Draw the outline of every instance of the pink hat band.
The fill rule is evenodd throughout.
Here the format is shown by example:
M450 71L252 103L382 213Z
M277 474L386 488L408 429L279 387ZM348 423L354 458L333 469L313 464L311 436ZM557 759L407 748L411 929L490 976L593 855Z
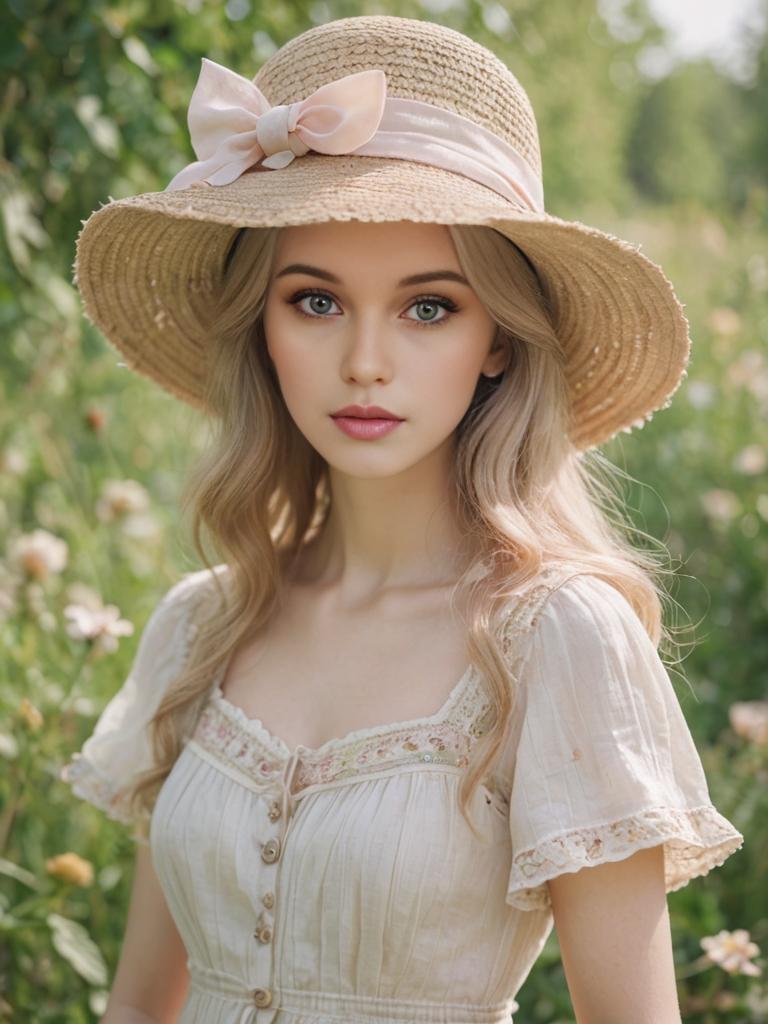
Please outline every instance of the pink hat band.
M176 174L164 191L175 191L202 180L214 186L227 185L254 166L277 171L310 151L331 155L347 155L394 158L428 164L463 175L495 191L517 207L539 212L544 211L543 181L514 147L492 132L468 118L426 102L386 96L386 73L376 68L348 75L321 86L302 101L273 107L254 83L205 57L190 103L187 117L192 145L198 158Z

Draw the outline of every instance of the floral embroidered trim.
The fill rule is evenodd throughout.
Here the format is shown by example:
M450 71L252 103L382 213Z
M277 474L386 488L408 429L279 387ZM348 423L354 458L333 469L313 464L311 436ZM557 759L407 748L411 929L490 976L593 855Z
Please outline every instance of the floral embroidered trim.
M469 763L469 754L473 745L471 736L458 731L448 721L431 726L408 729L374 738L362 739L344 748L341 752L333 751L317 761L307 760L299 763L296 774L299 788L332 781L341 778L410 763L424 763L445 764L463 768Z
M552 906L547 881L561 874L575 872L584 867L621 860L641 849L664 843L666 892L675 891L683 886L692 878L705 874L722 863L743 845L744 837L711 805L685 809L664 806L650 808L614 822L569 831L548 838L534 846L513 855L507 903L524 910L544 909Z
M364 772L373 772L399 764L422 762L464 767L469 762L469 752L479 732L475 720L488 709L471 691L458 698L444 720L427 720L357 731L354 738L339 744L327 744L316 750L302 751L295 778L297 789ZM256 720L248 720L236 707L213 697L200 716L194 734L195 741L210 753L237 768L256 781L266 781L281 773L285 762L284 753L273 748L269 735ZM465 679L468 683L474 673L468 673Z
M193 733L193 739L206 750L216 755L222 760L233 765L254 780L263 781L270 778L282 769L282 761L276 759L272 750L253 732L247 729L228 709L214 702L209 702L201 713Z
M503 622L500 636L501 648L508 667L516 674L520 667L520 663L527 653L527 647L520 642L524 637L531 635L552 593L575 575L578 575L578 570L571 571L567 563L551 563L542 570L539 578L518 601L512 597Z

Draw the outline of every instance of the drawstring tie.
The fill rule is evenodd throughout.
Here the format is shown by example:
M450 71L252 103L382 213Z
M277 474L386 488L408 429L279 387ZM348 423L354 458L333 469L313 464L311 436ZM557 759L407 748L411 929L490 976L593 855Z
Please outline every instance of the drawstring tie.
M284 766L281 778L281 808L283 821L287 822L293 814L295 806L295 797L291 790L295 773L300 757L304 750L304 747L300 745L294 749Z

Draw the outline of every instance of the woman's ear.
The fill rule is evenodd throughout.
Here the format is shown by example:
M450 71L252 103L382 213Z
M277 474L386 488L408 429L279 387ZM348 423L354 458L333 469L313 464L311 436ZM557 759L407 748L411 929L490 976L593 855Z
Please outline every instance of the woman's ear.
M507 359L507 350L501 338L499 330L497 330L493 343L485 359L481 369L481 374L488 378L495 378L501 376L504 370Z

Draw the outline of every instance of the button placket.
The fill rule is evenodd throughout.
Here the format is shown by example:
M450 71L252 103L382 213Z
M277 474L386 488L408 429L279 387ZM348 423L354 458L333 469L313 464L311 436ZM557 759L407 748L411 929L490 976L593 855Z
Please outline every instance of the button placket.
M271 822L277 821L280 818L282 813L280 805L277 800L273 800L270 806L268 813Z
M268 816L271 822L280 822L278 834L270 837L261 844L261 856L264 863L274 866L276 875L272 888L264 891L261 897L262 903L266 910L273 910L276 904L277 876L286 833L295 809L295 800L291 789L296 769L301 755L305 748L299 745L290 755L277 779L280 789L279 797L272 800L269 805ZM254 939L264 945L271 944L274 951L274 918L263 910L259 913L253 935ZM271 1006L273 999L273 992L271 988L263 986L253 989L253 999L255 1007L266 1008ZM272 954L271 974L274 975L275 962Z
M265 944L271 941L272 937L272 922L263 911L259 914L258 923L253 934L256 939Z

